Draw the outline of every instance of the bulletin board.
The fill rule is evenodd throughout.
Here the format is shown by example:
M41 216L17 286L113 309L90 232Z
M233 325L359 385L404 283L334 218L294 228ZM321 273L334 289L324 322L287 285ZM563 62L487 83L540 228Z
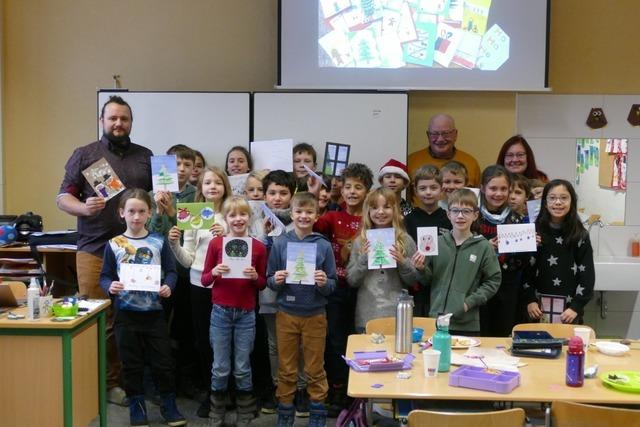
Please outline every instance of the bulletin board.
M324 92L256 92L254 96L253 140L264 140L292 138L294 143L305 142L311 144L318 154L317 169L322 168L326 142L331 142L351 145L350 163L363 163L369 166L375 174L391 157L404 163L407 157L407 144L408 96L405 92L375 93L349 92L330 93Z
M156 155L165 154L167 149L173 145L181 143L202 152L208 164L223 166L228 149L236 145L247 146L250 139L250 92L158 92L136 91L99 91L97 95L97 112L98 116L103 105L111 95L119 95L131 105L133 113L133 122L131 136L133 142L151 149ZM101 137L102 129L98 124L97 135Z

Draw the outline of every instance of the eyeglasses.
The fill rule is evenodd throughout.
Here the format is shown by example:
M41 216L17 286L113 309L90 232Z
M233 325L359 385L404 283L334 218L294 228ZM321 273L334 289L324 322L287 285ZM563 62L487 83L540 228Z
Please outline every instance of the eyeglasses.
M427 131L427 134L431 140L432 139L437 140L439 137L448 138L454 135L457 131L457 129L449 129L451 130L439 131L441 132L435 131Z
M452 208L448 210L450 214L455 217L459 216L461 213L464 217L468 217L472 216L475 211L474 209L464 208Z
M559 201L561 204L565 204L570 203L572 197L568 196L547 196L546 200L548 204L553 204Z
M505 154L505 158L508 159L515 159L513 158L520 159L525 159L527 155L526 156L526 152L522 152L518 153L511 153Z

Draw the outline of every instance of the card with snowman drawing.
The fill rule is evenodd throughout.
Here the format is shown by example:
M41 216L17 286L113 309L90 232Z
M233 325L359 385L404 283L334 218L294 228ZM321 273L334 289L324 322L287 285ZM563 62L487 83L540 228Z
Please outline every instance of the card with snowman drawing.
M419 252L426 256L433 256L438 255L438 227L417 227L417 246Z

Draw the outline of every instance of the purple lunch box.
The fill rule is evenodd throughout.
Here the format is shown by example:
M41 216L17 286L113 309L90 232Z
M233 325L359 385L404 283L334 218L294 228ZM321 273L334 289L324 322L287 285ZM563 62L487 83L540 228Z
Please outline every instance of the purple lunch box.
M449 385L452 386L469 388L483 390L505 394L510 392L520 384L520 374L516 372L501 371L500 373L490 373L486 372L484 367L462 366L449 374Z
M357 363L358 360L368 360L379 359L388 357L387 351L383 350L377 351L355 351L353 359L348 359L343 356L343 358L350 367L356 371L361 372L388 371L395 371L411 369L412 365L411 363L415 358L414 354L409 353L400 361L388 363L375 363L364 365Z

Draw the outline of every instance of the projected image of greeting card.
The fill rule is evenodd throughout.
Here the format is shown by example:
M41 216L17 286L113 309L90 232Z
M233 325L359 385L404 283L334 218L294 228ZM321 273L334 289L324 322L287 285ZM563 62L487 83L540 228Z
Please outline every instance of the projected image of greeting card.
M101 158L86 169L82 171L83 174L98 196L108 200L125 190L125 187L105 158Z
M122 263L120 266L119 276L120 282L122 282L126 291L136 291L159 292L161 284L161 265Z
M228 236L223 238L223 244L222 263L230 268L229 273L225 274L225 278L247 278L244 274L244 269L251 266L252 246L252 242L250 237L230 237Z
M438 255L438 227L417 227L417 247L419 252L426 256L433 256Z
M160 191L179 192L179 187L177 171L177 160L175 155L163 155L161 156L152 156L151 159L152 179L153 189L154 192Z
M318 65L322 68L382 68L387 69L425 67L497 70L510 58L510 36L501 28L509 28L503 15L495 12L491 22L492 0L355 0L348 1L335 0L320 0L318 4Z
M186 230L209 229L215 222L215 213L213 203L177 203L177 227L181 230Z
M535 225L530 223L526 223L522 224L501 224L497 225L498 248L499 253L532 252L536 252L536 240Z
M317 243L311 243L287 242L286 269L288 275L286 279L286 283L296 284L311 285L315 285L314 275L316 268L316 261Z
M379 229L371 229L366 231L366 236L369 243L368 262L368 269L390 268L394 268L398 265L395 260L391 255L389 251L395 243L395 232L393 228L383 228Z

